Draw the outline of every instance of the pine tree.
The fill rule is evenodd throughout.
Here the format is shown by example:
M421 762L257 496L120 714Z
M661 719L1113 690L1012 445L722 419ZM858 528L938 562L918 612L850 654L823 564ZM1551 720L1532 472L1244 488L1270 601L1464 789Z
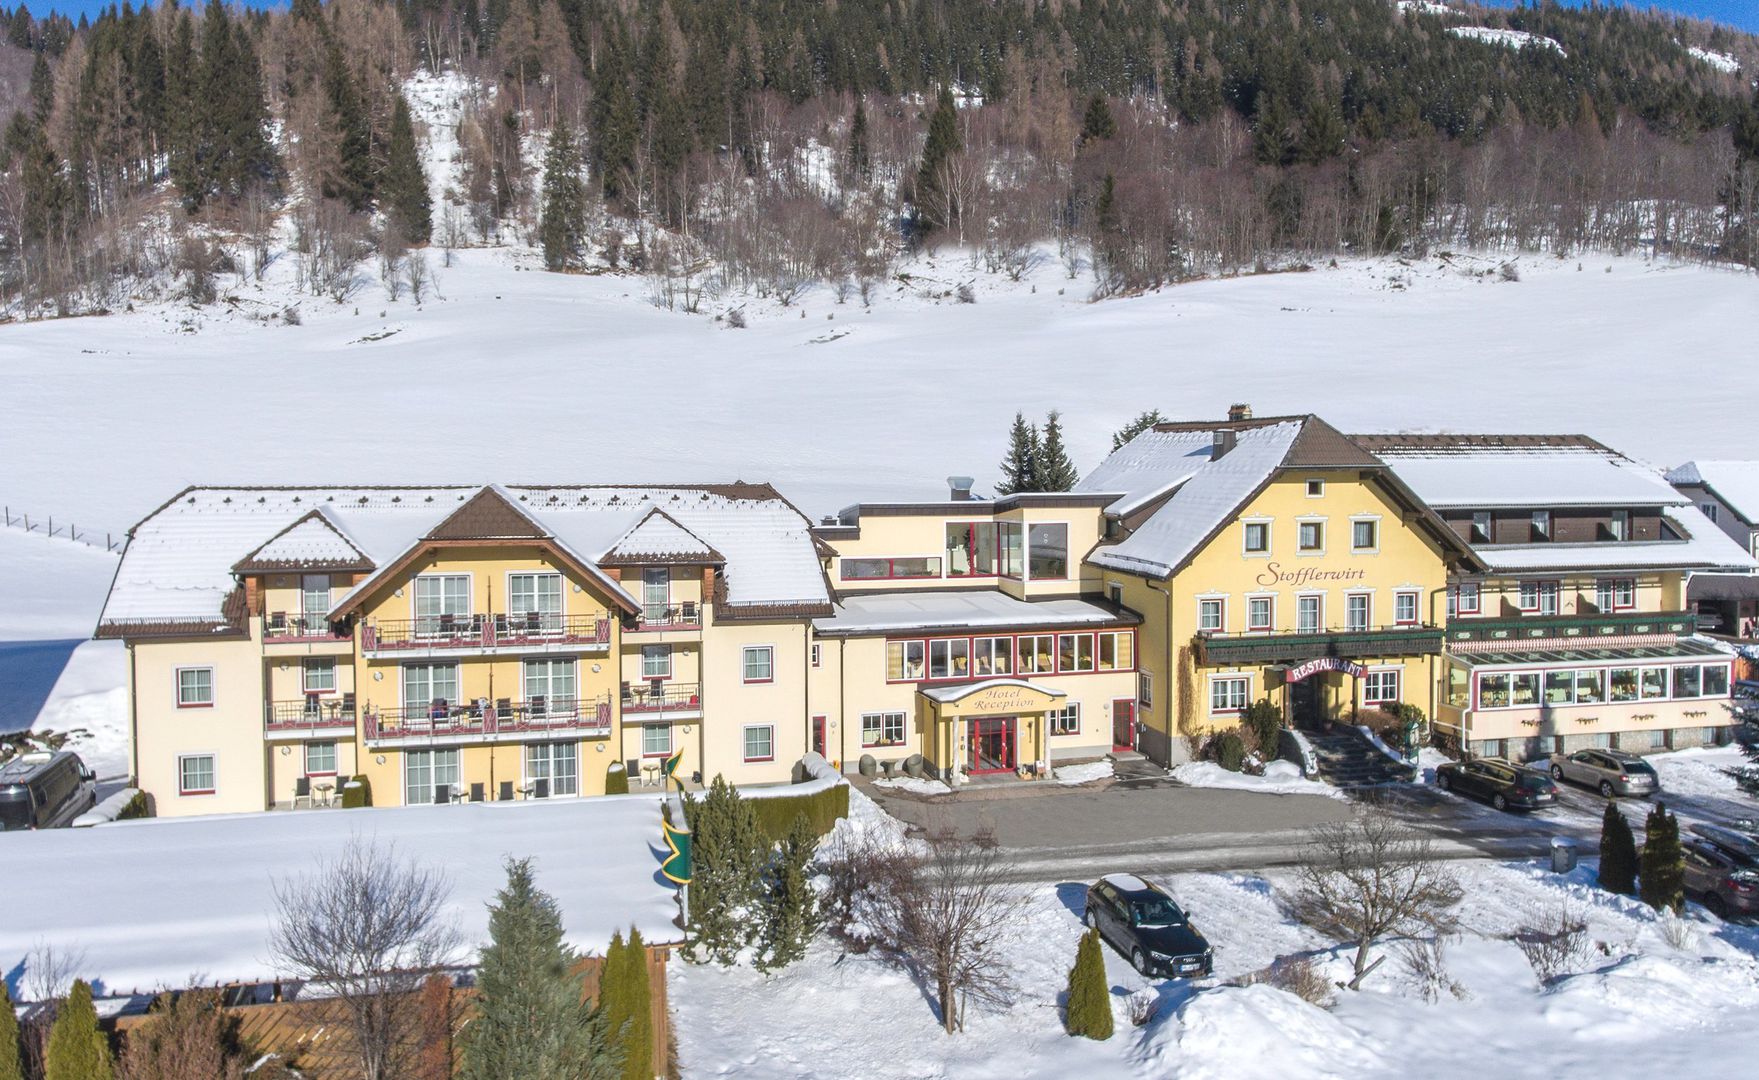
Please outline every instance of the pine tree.
M765 899L764 930L756 963L759 970L767 972L784 968L800 960L818 927L817 894L810 884L808 866L816 850L818 840L805 815L796 818L771 867Z
M632 927L626 942L620 933L614 934L601 971L600 1004L613 1045L618 1048L622 1063L620 1074L625 1080L649 1080L653 1076L652 1049L651 989L648 976L645 945L638 929Z
M1680 842L1677 818L1667 812L1664 804L1658 802L1647 818L1645 839L1640 862L1640 899L1658 911L1668 908L1680 913L1684 907L1684 855Z
M742 949L753 942L756 910L761 900L762 874L770 846L761 833L753 808L739 797L737 790L717 774L704 798L686 798L685 810L692 834L692 878L690 889L687 957L698 962L709 960L729 966Z
M365 113L352 75L338 43L333 39L327 48L323 80L323 89L330 113L329 119L336 132L338 161L324 179L322 187L325 197L339 199L356 212L366 209L372 201L375 180L370 138Z
M1633 835L1629 825L1613 800L1609 800L1603 817L1598 878L1602 888L1619 895L1635 895L1638 864L1638 858Z
M1022 413L1017 412L1010 433L1008 451L1000 465L1003 480L996 487L997 494L1004 495L1034 491L1039 473L1038 459L1040 451L1038 429L1024 420Z
M45 55L39 51L34 57L29 83L29 93L35 118L39 124L46 123L53 108L54 100L54 85L52 75Z
M1045 492L1072 492L1080 476L1068 455L1064 444L1059 412L1053 409L1048 415L1044 426L1042 444L1036 461L1037 482L1035 490Z
M4 981L0 979L0 1080L23 1080L23 1070L19 1027L15 1011Z
M847 155L849 168L852 173L864 180L870 179L872 173L868 126L862 97L858 94L855 99L848 144Z
M1102 1041L1110 1038L1115 1031L1101 944L1097 929L1090 929L1081 936L1075 963L1068 976L1066 1007L1066 1029L1071 1036L1080 1036Z
M1113 435L1112 450L1116 451L1136 437L1164 420L1157 408L1141 413Z
M633 205L636 192L630 187L635 176L640 127L636 105L628 87L628 76L617 41L606 43L594 72L594 95L591 119L593 139L593 165L598 176L603 196L607 202Z
M99 1029L90 987L84 980L75 980L67 999L60 1007L50 1033L45 1060L44 1080L109 1080L113 1075L113 1062L108 1041Z
M1106 99L1102 95L1096 94L1090 98L1083 117L1080 139L1081 144L1102 140L1108 140L1116 136L1117 130L1116 124Z
M188 206L197 207L206 199L207 193L201 170L200 131L203 121L195 102L198 92L198 55L194 46L192 17L185 11L178 15L166 56L166 147L170 177Z
M408 104L403 95L398 92L395 103L385 168L380 188L387 215L407 245L427 244L431 237L431 200L427 180L420 162Z
M1326 100L1316 99L1310 107L1303 121L1297 159L1305 164L1316 165L1336 156L1343 151L1347 134L1342 118L1335 105Z
M560 912L553 898L537 888L530 860L512 860L507 863L508 880L490 907L490 943L482 950L477 980L476 1019L463 1031L460 1076L466 1080L502 1080L507 1077L565 1076L607 1080L619 1076L620 1058L610 1039L603 1010L586 1000L581 977L573 971L577 958L564 942Z
M1256 159L1260 164L1282 166L1292 163L1295 147L1290 132L1292 124L1289 114L1280 98L1267 94L1262 96L1254 126L1254 143Z
M940 194L940 170L948 158L962 150L962 141L958 132L956 107L949 87L943 84L938 97L936 108L930 119L926 141L916 176L915 202L920 216L923 207L933 205Z
M585 240L586 197L584 184L580 177L580 158L573 134L564 118L559 113L549 137L543 184L540 234L546 268L552 271L566 270L578 263Z

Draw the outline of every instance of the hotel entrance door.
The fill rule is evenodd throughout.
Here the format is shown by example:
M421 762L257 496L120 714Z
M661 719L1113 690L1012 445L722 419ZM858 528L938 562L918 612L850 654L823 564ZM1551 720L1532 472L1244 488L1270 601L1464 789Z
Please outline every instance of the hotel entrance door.
M1325 676L1313 676L1293 684L1290 690L1293 728L1305 731L1312 731L1322 729L1325 720L1321 690Z
M973 775L1014 771L1017 765L1016 732L1016 718L1012 717L971 718L967 722L967 771Z

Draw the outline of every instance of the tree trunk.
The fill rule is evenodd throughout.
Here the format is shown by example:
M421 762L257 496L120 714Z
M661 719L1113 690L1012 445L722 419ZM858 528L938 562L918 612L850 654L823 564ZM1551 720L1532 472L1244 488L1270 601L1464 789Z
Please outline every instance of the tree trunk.
M953 987L949 978L941 976L938 981L938 997L943 1020L943 1026L947 1033L954 1033L957 1029L955 1013L955 997Z

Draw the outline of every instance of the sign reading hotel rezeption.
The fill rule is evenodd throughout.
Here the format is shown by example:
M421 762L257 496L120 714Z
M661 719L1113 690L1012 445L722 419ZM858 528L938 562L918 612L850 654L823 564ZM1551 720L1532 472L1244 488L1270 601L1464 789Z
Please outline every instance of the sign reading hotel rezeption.
M1299 587L1324 583L1345 583L1361 581L1366 577L1365 571L1359 568L1345 569L1329 569L1314 565L1303 566L1292 570L1285 569L1279 562L1266 563L1265 570L1255 578L1255 583L1260 587L1286 586Z
M1340 657L1327 656L1313 659L1287 668L1284 673L1285 683L1294 683L1302 681L1312 675L1324 672L1342 672L1359 679L1366 671L1365 666Z

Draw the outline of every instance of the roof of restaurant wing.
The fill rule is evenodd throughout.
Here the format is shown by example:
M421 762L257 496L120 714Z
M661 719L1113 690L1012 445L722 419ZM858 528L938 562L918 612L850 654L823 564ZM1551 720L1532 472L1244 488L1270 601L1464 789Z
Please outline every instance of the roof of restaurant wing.
M884 633L995 629L1051 629L1134 625L1140 619L1112 606L1091 600L1068 598L1029 601L1016 598L994 589L962 590L926 589L918 590L844 594L838 598L832 614L814 620L815 631L825 636L864 636Z

